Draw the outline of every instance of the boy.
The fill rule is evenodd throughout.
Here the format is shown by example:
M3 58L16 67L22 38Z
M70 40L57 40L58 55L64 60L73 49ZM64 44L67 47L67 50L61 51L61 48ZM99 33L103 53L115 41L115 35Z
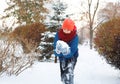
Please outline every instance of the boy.
M78 37L75 24L74 24L73 20L66 18L63 22L62 28L56 33L54 40L54 47L55 51L54 52L55 56L58 56L59 58L60 64L61 80L64 84L75 84L73 83L74 75L74 69L77 61L78 53Z

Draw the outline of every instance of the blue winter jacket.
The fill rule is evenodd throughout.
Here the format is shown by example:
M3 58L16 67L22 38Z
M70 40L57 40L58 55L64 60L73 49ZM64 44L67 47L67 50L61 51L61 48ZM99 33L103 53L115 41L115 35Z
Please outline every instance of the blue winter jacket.
M53 44L54 48L54 52L55 56L58 56L60 60L67 59L71 59L69 58L76 57L77 59L78 55L78 35L77 35L68 43L67 43L70 47L71 53L65 56L61 53L59 54L57 54L55 50L56 46L56 42L59 40L58 33L59 32L57 32L54 39L54 46Z

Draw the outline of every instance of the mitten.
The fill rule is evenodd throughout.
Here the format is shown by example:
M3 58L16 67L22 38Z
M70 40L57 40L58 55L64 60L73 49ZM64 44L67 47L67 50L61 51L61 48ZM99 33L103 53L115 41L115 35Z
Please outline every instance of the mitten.
M62 49L62 45L58 40L56 44L56 49L55 50L57 54L60 54Z
M56 50L55 50L57 54L63 53L61 54L65 55L68 55L70 53L70 49L69 45L65 42L60 40L58 40L56 44Z
M63 55L68 55L70 52L70 48L68 47L66 47L61 50L63 51L61 51Z

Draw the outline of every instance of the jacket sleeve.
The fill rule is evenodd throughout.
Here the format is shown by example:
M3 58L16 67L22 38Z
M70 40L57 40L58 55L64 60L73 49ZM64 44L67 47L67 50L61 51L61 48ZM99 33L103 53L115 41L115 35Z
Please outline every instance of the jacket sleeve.
M62 53L58 54L57 54L55 50L56 48L56 44L59 39L58 34L57 32L54 39L53 48L54 46L54 52L55 56L61 57L62 55Z
M76 36L71 42L70 46L70 50L71 52L67 55L66 55L63 57L70 59L68 58L72 58L78 49L78 36Z

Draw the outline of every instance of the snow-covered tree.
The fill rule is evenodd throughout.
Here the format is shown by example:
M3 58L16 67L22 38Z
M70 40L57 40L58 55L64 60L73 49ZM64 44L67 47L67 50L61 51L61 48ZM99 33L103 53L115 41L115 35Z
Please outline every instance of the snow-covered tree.
M6 0L8 5L9 6L5 9L5 13L6 15L1 18L10 18L11 16L15 18L13 19L17 19L17 23L21 23L20 24L24 23L29 24L35 22L43 22L45 18L45 13L48 13L48 11L46 7L44 5L46 4L44 3L50 0Z
M89 45L91 50L93 46L93 45L94 30L95 30L97 24L96 21L97 12L99 8L100 4L100 0L92 1L94 0L81 0L80 9L80 17L79 15L80 19L81 28L83 28L80 33L85 33L83 34L87 36L85 36L86 38L87 41L89 38ZM83 39L83 36L82 37Z
M48 28L52 31L55 31L60 28L63 21L68 15L67 16L65 12L67 8L67 4L64 3L59 0L56 1L54 1L53 5L52 3L52 8L51 13L53 10L53 14L49 15L48 16L50 20L51 21L47 22L47 24Z
M55 34L56 31L60 28L63 21L66 17L67 15L66 16L65 11L67 7L67 5L62 2L59 1L61 0L58 0L51 3L54 3L50 6L52 6L52 9L50 9L51 13L53 10L53 14L49 14L48 17L49 19L47 23L46 21L46 25L48 29L48 32L41 34L43 35L42 42L41 42L39 47L41 51L42 48L43 53L42 51L43 55L42 53L43 57L46 57L44 58L49 59L51 57L53 50L53 42Z

